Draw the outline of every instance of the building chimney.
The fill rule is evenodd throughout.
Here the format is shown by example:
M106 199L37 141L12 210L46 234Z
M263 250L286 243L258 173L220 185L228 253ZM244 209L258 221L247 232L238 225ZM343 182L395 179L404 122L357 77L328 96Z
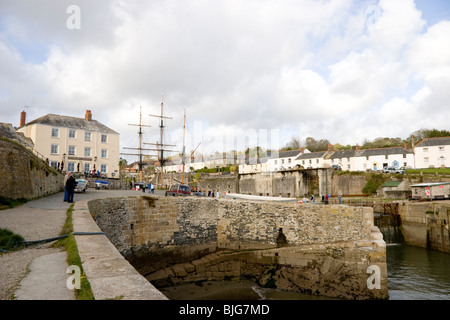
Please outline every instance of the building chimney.
M305 148L303 147L300 148L301 154L305 154L304 153Z
M22 111L20 117L20 127L21 127L25 126L26 122L26 112L24 111Z
M85 120L90 121L92 120L92 115L91 110L86 110L85 119Z
M356 144L355 151L358 152L359 152L359 146L360 145Z
M328 152L332 152L333 148L333 145L332 144L328 144Z

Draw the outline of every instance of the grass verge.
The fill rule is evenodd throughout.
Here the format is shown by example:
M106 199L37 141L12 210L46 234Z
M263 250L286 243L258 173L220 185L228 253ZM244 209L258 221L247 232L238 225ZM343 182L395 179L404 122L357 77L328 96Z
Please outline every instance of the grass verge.
M95 300L94 296L92 292L90 284L85 275L82 266L81 259L79 255L77 246L74 235L71 235L66 238L62 239L55 243L55 246L63 246L67 252L67 259L68 265L75 265L79 267L81 271L81 289L75 289L76 297L77 300ZM73 233L73 222L72 218L73 212L73 203L67 211L67 216L65 224L61 232L61 235L64 235Z
M24 240L22 236L18 235L7 229L4 229L0 228L0 253L12 251L19 250L23 248L23 245L19 245L20 242Z

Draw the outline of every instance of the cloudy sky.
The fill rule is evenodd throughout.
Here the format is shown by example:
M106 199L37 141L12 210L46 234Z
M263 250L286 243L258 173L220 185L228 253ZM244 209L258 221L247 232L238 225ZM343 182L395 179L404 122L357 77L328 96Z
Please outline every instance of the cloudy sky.
M109 1L0 0L0 121L18 126L21 111L26 110L28 122L49 113L80 117L90 108L93 118L121 133L121 147L138 147L137 128L129 125L138 123L141 109L144 124L152 126L145 128L144 142L154 143L159 140L158 119L149 115L160 114L160 103L163 95L166 120L165 143L178 145L172 149L181 150L184 109L187 115L186 134L186 150L192 150L201 143L197 151L209 153L258 145L271 148L283 147L291 137L327 139L332 143L353 145L382 136L407 138L410 133L423 128L450 129L450 2L446 0L330 0L151 0Z

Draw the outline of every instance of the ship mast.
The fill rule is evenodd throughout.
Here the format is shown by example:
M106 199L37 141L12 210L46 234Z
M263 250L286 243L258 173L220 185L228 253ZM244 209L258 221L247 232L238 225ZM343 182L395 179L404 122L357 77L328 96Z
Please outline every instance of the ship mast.
M185 152L185 137L186 119L186 108L184 111L184 116L183 133L183 141L182 158L182 184L184 184L185 174L185 159L186 161Z
M121 153L119 154L128 155L138 155L139 157L139 164L138 162L139 167L139 171L140 181L143 181L143 175L142 177L143 171L143 155L142 151L145 150L152 150L150 149L146 149L142 148L142 144L143 144L142 140L143 132L142 128L145 127L152 127L149 125L144 125L142 122L142 107L140 107L140 111L139 124L128 124L131 126L137 126L139 127L138 131L139 137L139 146L138 148L124 147L124 149L129 149L138 150L139 152L138 154L130 153Z
M157 147L156 151L158 151L158 158L160 165L160 183L162 186L163 180L163 166L166 160L165 158L164 160L164 151L169 152L175 152L172 150L168 150L164 149L164 146L176 146L174 145L163 144L164 134L164 120L162 119L171 119L173 118L164 116L163 109L163 97L162 95L161 102L161 114L159 115L149 115L151 116L160 118L160 141L155 144L156 143L143 143L146 144L156 145Z

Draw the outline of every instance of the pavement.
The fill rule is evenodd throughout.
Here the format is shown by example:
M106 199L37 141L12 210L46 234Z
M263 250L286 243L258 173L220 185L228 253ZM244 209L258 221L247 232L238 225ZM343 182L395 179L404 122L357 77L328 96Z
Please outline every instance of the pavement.
M74 290L67 287L67 280L70 276L67 272L68 265L66 252L58 248L52 248L50 243L30 246L20 251L0 255L0 300L10 299L25 300L75 300ZM6 228L23 237L26 241L47 239L59 236L65 222L67 210L71 204L63 201L63 191L50 196L28 202L21 206L14 208L0 211L0 228ZM86 200L110 197L143 195L143 191L125 190L104 190L88 189L86 193L75 193L74 202ZM156 190L154 195L160 195L161 191Z

